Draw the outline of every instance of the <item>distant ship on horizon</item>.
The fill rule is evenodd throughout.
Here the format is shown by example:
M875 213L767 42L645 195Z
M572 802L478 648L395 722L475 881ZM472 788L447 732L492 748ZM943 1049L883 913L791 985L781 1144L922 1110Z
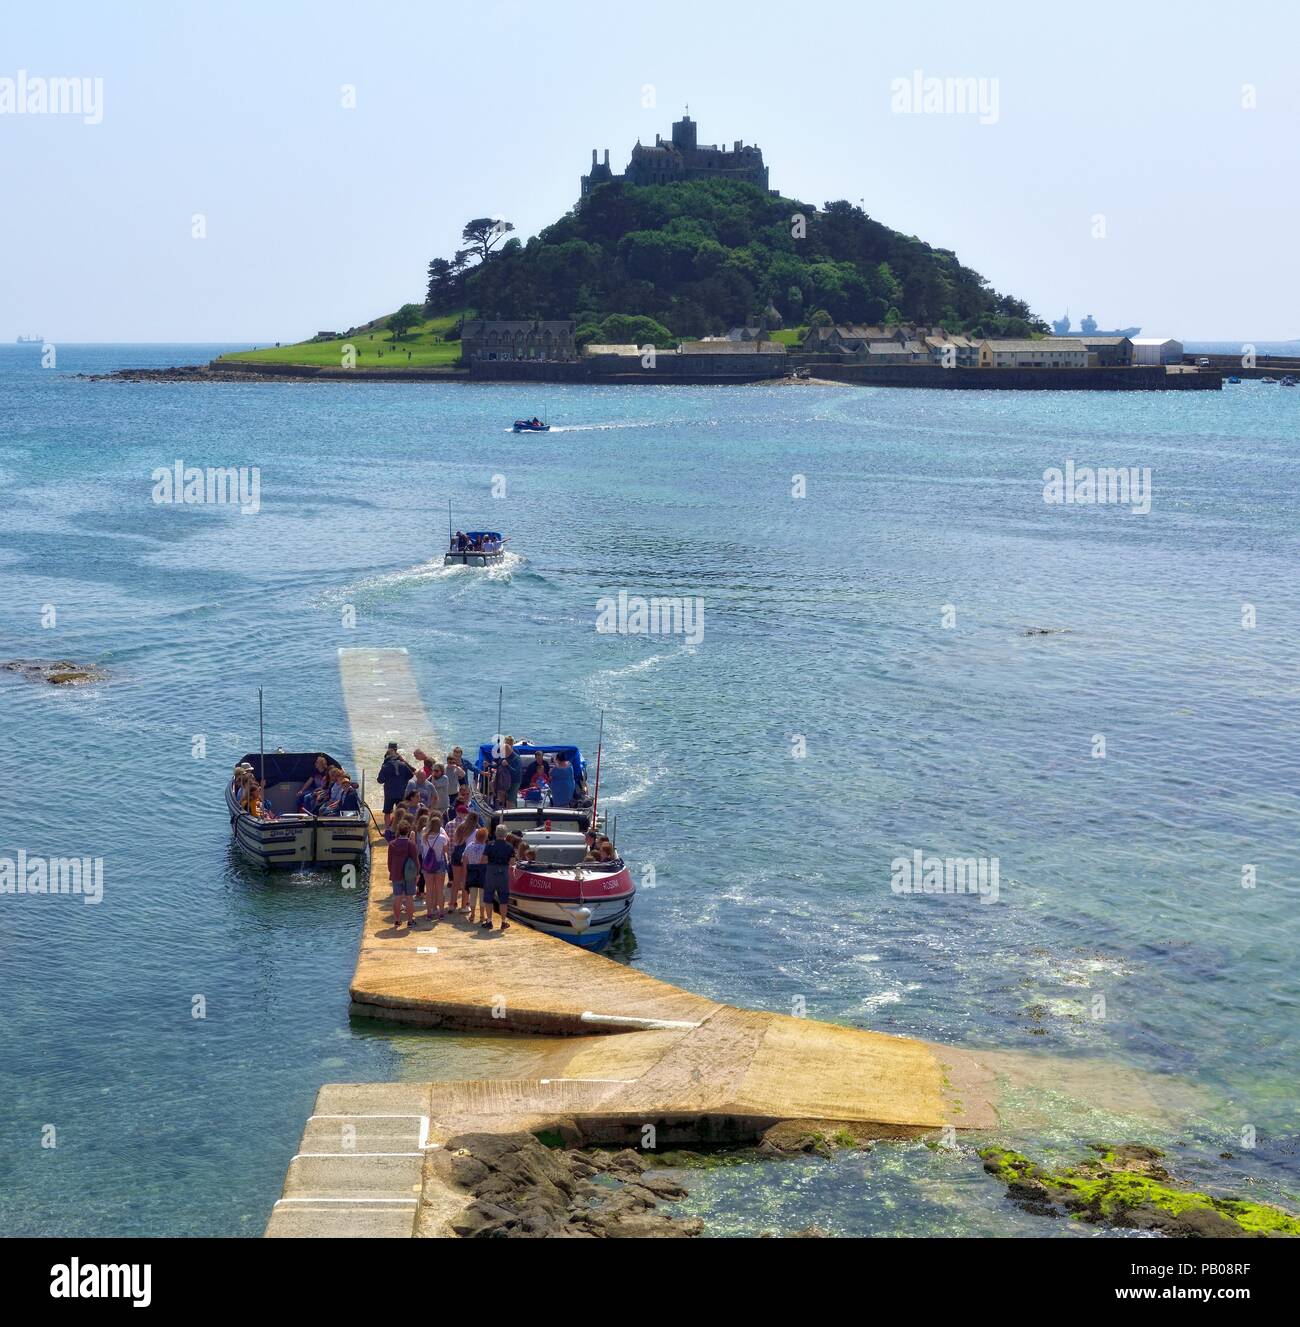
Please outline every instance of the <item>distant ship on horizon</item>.
M1121 329L1099 330L1095 317L1090 313L1080 321L1079 335L1088 336L1115 336L1134 337L1140 335L1141 327L1135 326ZM1071 322L1068 309L1063 318L1053 322L1052 326L1056 335L1061 336L1071 335Z
M43 337L35 335L28 336L18 335L16 344L43 344Z

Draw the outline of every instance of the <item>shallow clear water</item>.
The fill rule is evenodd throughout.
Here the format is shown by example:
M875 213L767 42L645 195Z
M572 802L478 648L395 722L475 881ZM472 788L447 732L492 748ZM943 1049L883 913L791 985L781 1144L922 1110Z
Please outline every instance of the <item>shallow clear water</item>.
M0 852L104 857L104 902L0 895L0 1219L9 1233L260 1233L320 1083L495 1071L479 1039L400 1036L346 1018L362 901L326 875L270 883L231 858L221 787L231 763L257 744L256 687L266 688L269 744L349 752L335 653L340 646L406 644L438 734L467 746L491 735L502 683L507 731L594 745L599 710L606 710L603 786L626 858L654 875L639 893L629 963L714 998L944 1041L1110 1061L1194 1082L1211 1103L1173 1137L1201 1182L1296 1200L1300 1179L1295 1143L1297 667L1300 394L1252 383L1209 394L992 394L801 388L714 389L89 383L75 372L209 359L216 347L62 347L57 371L39 369L39 348L0 348L0 654L103 662L112 682L67 692L0 675L5 784ZM800 1227L1053 1231L1061 1224L1016 1215L967 1163L911 1145L844 1160L712 1171L689 1182L716 1229ZM1042 473L1065 462L1152 467L1153 510L1043 504ZM154 504L152 470L186 464L260 466L261 511ZM999 859L1000 900L892 893L891 861L915 851ZM598 599L621 592L704 598L703 640L596 633ZM450 498L457 525L506 527L519 556L492 574L438 566ZM506 426L523 412L563 425L545 438L516 438Z

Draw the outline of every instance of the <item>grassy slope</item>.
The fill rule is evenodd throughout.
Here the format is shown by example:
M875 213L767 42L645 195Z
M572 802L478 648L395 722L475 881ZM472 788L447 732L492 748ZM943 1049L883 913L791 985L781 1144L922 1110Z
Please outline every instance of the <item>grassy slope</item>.
M351 344L358 351L357 367L393 370L456 366L460 359L460 341L444 341L445 334L455 326L460 314L440 315L413 328L395 343L387 329L387 317L380 318L358 329L350 336L229 354L221 358L228 360L334 367L342 367L344 345Z

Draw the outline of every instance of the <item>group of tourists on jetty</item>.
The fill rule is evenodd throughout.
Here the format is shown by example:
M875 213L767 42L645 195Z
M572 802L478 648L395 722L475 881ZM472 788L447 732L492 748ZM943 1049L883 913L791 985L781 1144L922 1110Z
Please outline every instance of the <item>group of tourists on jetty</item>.
M330 764L324 756L317 756L313 772L298 791L295 810L301 815L328 816L360 813L361 806L359 793L351 777L338 766ZM279 818L267 799L265 785L257 776L251 764L245 760L235 767L232 782L235 798L241 809L258 819L274 820Z
M550 789L550 806L565 807L586 801L585 781L561 752L548 767L540 751L526 767L512 738L505 738L499 755L480 773L466 768L462 748L456 747L440 763L416 747L411 764L393 741L389 743L378 778L384 789L384 836L388 843L388 872L393 891L394 928L414 927L417 899L424 898L426 919L433 922L458 913L487 932L493 930L493 916L499 918L499 931L508 930L510 866L536 862L535 852L523 837L499 823L492 834L470 805L475 784L493 809L515 808L532 793L540 806L541 790ZM613 842L593 830L587 833L587 861L614 861Z

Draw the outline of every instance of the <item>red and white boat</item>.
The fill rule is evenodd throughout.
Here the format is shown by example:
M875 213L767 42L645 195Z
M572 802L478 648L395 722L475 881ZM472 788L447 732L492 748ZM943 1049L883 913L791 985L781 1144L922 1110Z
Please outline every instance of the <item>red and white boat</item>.
M587 832L594 828L603 833L603 818L598 820L593 806L553 807L547 791L538 801L511 808L493 810L482 782L492 750L489 745L481 754L478 768L480 788L473 800L474 813L494 834L497 824L505 824L508 833L521 835L538 860L510 866L510 918L589 949L602 947L628 920L636 892L630 871L620 857L608 862L584 860L588 854ZM586 771L577 747L522 744L514 749L526 761L539 751L546 757L562 750L581 775Z

